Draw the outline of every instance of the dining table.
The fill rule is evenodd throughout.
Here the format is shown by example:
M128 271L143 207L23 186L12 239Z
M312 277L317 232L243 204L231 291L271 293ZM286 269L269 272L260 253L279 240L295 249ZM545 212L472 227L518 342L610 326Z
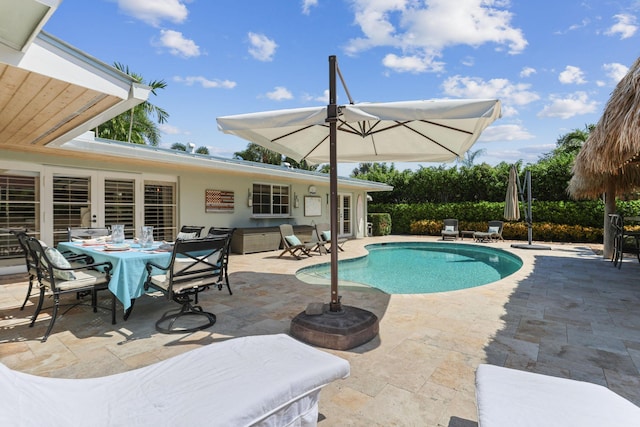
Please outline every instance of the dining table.
M135 299L145 294L144 284L147 277L146 264L152 262L161 265L169 265L172 252L170 245L163 244L163 242L155 242L149 247L144 248L139 244L133 241L126 241L121 244L111 244L107 242L95 241L72 241L58 243L58 249L62 252L68 251L91 256L96 263L109 261L113 266L108 288L124 306L126 320L133 306Z

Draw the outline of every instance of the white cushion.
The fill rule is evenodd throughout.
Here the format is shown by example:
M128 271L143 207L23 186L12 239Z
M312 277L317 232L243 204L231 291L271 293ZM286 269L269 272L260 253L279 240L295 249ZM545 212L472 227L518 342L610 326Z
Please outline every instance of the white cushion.
M533 426L556 427L584 427L625 426L636 425L640 419L640 408L605 387L591 383L538 374L491 365L481 364L476 373L476 391L479 427L516 427Z
M45 253L53 265L53 267L66 268L71 268L71 266L67 259L55 248L48 247L45 249ZM75 280L76 278L73 270L59 270L54 268L53 271L55 277L60 279L67 280Z
M195 232L179 232L177 236L177 239L180 240L186 240L193 239L197 238L197 233Z
M499 231L500 227L498 226L491 226L493 227L489 227L488 232L491 233L499 233Z
M446 225L445 227L445 231L454 231L454 226L450 225Z
M293 246L297 246L302 244L298 237L294 235L290 235L292 236L285 236L285 239L289 245Z
M320 390L330 382L349 376L349 362L330 353L302 343L284 334L261 336L249 336L215 342L145 367L103 377L79 379L41 377L18 372L0 364L0 425L59 426L178 426L203 424L221 426L304 426L317 425L317 406Z
M331 239L331 232L329 231L324 231L320 234L322 234L322 238L326 241L330 241Z
M97 271L91 270L86 270L82 271L75 271L75 279L71 280L56 281L56 287L60 290L66 290L80 288L90 286L104 282L106 282L106 278L105 274Z

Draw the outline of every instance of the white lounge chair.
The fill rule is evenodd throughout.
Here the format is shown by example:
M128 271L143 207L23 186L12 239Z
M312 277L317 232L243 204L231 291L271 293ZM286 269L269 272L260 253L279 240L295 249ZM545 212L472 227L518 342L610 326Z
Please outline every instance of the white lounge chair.
M607 388L596 384L544 375L496 366L483 364L478 367L476 374L476 391L479 427L601 427L640 426L640 408Z
M110 376L87 379L63 379L35 376L15 371L0 364L0 425L4 427L19 426L177 426L196 425L219 426L317 426L319 393L329 382L349 376L349 364L346 360L299 342L284 334L237 338L207 345L146 367Z

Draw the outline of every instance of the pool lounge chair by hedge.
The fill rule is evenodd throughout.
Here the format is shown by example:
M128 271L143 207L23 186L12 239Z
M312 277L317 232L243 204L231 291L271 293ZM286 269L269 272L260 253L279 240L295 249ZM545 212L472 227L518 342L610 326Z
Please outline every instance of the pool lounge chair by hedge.
M300 255L311 256L311 252L319 248L319 242L302 242L294 233L293 226L289 224L281 224L279 227L281 236L283 251L280 253L279 258L288 253L298 259L302 259Z
M493 220L488 222L488 230L485 232L474 232L474 240L477 242L495 242L500 240L504 240L502 236L504 221Z
M456 219L446 219L443 221L444 225L441 232L442 240L451 239L455 240L459 237L458 220Z
M614 392L601 385L485 364L481 364L476 371L476 391L478 418L478 427L542 426L547 427L595 427L640 425L640 408Z
M145 367L103 377L79 379L40 377L16 371L0 364L0 425L7 427L23 425L44 426L186 426L191 425L224 426L292 426L311 427L317 425L320 394L322 388L334 381L348 377L350 372L349 361L300 342L284 334L240 337L226 340L215 338L213 342ZM327 419L329 423L340 424L340 420Z

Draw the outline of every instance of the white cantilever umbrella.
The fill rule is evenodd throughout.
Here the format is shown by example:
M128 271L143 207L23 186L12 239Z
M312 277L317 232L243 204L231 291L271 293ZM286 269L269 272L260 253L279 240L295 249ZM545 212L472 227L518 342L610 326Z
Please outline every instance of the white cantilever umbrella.
M337 247L336 242L338 231L337 204L337 162L381 162L385 161L422 162L446 162L461 157L476 141L484 129L500 116L500 103L497 99L447 100L432 100L380 103L365 103L336 105L336 80L339 75L347 95L351 99L337 64L335 56L329 56L329 106L324 106L244 114L217 118L218 128L225 133L233 134L299 161L304 160L311 164L330 163L331 223L331 247ZM337 287L337 251L331 251L331 311L341 311Z
M462 156L476 141L482 131L500 115L499 101L482 99L478 100L455 99L451 100L428 100L382 103L365 103L337 106L337 162L379 162L384 161L421 162L448 162ZM217 118L218 128L227 134L233 134L299 161L303 159L311 164L330 163L330 126L327 122L329 107L322 106L236 115Z

